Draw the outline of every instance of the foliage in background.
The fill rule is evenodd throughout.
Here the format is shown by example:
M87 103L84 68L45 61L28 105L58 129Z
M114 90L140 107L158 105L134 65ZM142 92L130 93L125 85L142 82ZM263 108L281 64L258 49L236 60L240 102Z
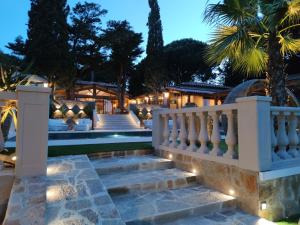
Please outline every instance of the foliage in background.
M293 30L300 28L300 0L278 0L274 1L264 0L251 0L247 1L239 0L225 0L221 3L213 4L208 5L205 14L205 20L211 24L216 25L216 29L210 42L210 48L207 55L208 61L212 64L219 64L225 59L229 59L232 63L234 69L242 71L247 74L254 73L256 75L266 71L266 76L269 84L267 88L269 94L273 99L273 103L277 105L285 105L287 99L286 88L286 79L284 59L287 55L294 55L300 51L300 40L293 35Z
M123 113L125 110L125 97L127 85L129 79L134 67L134 63L137 58L141 55L143 51L140 46L143 41L141 33L135 33L130 25L127 21L109 21L103 35L103 40L106 47L109 51L109 63L113 69L113 75L117 81L119 98L119 108Z
M148 87L155 93L155 101L158 101L158 94L161 90L163 86L165 86L167 82L166 75L166 67L165 63L164 50L163 51L164 44L162 32L162 24L160 16L160 9L157 0L148 0L150 8L150 13L148 19L148 23L147 25L149 29L148 36L147 49L146 51L147 55L146 59L145 76L145 82Z
M71 22L70 27L70 39L69 41L71 49L71 53L74 60L76 72L76 79L89 79L91 74L93 74L100 69L102 65L105 61L105 54L102 52L103 44L100 37L101 33L102 25L102 17L106 15L107 11L101 8L101 5L94 3L90 3L86 2L82 3L78 2L72 10L70 17Z
M166 62L167 67L168 81L177 84L190 81L194 79L204 82L212 78L213 76L212 71L212 67L206 62L205 58L205 52L207 48L207 44L202 42L191 39L183 39L172 42L164 47L164 51Z

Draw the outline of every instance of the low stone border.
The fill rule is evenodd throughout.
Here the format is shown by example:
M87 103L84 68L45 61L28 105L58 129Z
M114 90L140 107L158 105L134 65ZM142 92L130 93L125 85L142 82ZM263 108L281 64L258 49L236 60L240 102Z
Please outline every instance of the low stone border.
M96 159L108 158L117 157L135 156L139 156L153 154L153 150L149 149L143 149L139 150L134 150L122 151L118 151L102 152L89 154L88 157L93 160Z

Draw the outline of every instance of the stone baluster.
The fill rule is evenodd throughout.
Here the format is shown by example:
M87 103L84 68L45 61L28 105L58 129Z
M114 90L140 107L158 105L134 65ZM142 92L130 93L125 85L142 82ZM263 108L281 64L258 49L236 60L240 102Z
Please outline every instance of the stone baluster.
M299 143L299 138L297 132L298 118L296 117L300 114L292 113L291 114L288 118L288 126L289 128L288 133L289 145L289 149L288 153L294 158L299 156L299 151L298 153L297 147Z
M167 146L169 146L169 138L170 134L169 127L169 118L168 114L164 114L162 115L164 124L163 139L164 140L162 145Z
M280 160L280 158L275 151L278 144L278 143L275 131L275 119L277 115L278 117L279 113L277 112L272 112L271 115L271 140L272 156L272 161L276 161Z
M211 141L213 145L213 149L212 150L209 154L214 156L218 156L222 155L222 154L221 150L219 146L221 141L220 131L219 122L220 112L210 112L209 114L212 118L213 122L213 126L211 138Z
M286 115L287 117L288 113L281 113L277 116L278 120L278 125L277 138L279 150L278 153L277 153L280 158L285 159L289 159L292 157L287 153L286 149L289 142L288 136L286 130Z
M235 131L234 127L235 117L235 113L232 111L234 110L229 110L225 112L227 119L227 132L225 140L228 147L228 149L226 153L225 152L224 157L232 159L235 158L235 147L237 143L236 131Z
M198 115L200 119L200 131L198 139L199 140L201 145L199 150L200 152L205 154L209 152L207 145L207 143L209 140L207 128L207 117L208 117L206 112L199 112Z
M171 119L172 117L173 125L171 135L171 142L170 147L171 147L175 148L177 145L178 130L177 125L177 118L176 113L172 113L171 115L170 113Z
M187 142L187 134L185 118L186 118L184 114L185 113L181 113L179 114L180 122L180 130L179 137L180 143L178 147L176 148L183 150L185 150L187 147L186 140Z
M188 136L189 144L190 142L188 149L186 150L192 151L196 151L197 149L196 143L197 139L196 129L195 124L195 114L193 113L188 113L187 115L189 119L189 127Z

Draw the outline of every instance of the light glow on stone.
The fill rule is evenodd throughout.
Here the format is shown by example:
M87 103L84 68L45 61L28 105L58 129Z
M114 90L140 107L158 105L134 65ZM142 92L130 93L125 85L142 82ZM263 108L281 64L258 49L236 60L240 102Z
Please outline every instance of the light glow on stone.
M11 161L16 161L17 159L16 155L15 157L14 155L11 159L13 160Z
M171 154L169 154L169 159L172 159L173 157L173 155Z
M236 192L232 189L230 189L229 192L230 195L234 195L235 193Z
M194 168L192 171L193 174L196 174L197 172L196 168L195 170Z

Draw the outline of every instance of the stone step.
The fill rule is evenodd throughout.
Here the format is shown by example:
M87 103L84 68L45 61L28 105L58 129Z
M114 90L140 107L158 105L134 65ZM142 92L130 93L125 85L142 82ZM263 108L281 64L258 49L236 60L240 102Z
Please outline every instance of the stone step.
M161 191L162 192L142 192L130 193L123 195L111 195L112 199L118 210L123 221L125 221L127 225L138 225L162 224L168 222L176 221L182 218L194 216L205 215L235 208L235 200L233 197L225 195L202 186L193 186L184 188Z
M147 155L143 156L135 156L119 157L115 157L107 159L101 159L93 160L92 163L98 174L104 175L105 174L110 174L120 172L126 172L135 170L144 171L149 170L166 169L170 169L174 167L173 162L170 160L157 157L150 155Z
M122 194L130 192L139 191L155 191L166 190L172 188L177 188L190 186L196 183L196 178L195 174L187 172L182 171L178 169L166 169L164 170L142 171L136 171L122 172L114 174L103 175L99 175L103 183L106 187L109 193L116 194Z
M256 216L250 215L243 212L239 210L231 209L226 210L209 214L203 216L203 215L190 216L178 218L174 220L170 219L164 221L160 220L161 221L156 221L148 222L147 225L276 225L276 223L271 222ZM143 225L143 222L138 224Z

